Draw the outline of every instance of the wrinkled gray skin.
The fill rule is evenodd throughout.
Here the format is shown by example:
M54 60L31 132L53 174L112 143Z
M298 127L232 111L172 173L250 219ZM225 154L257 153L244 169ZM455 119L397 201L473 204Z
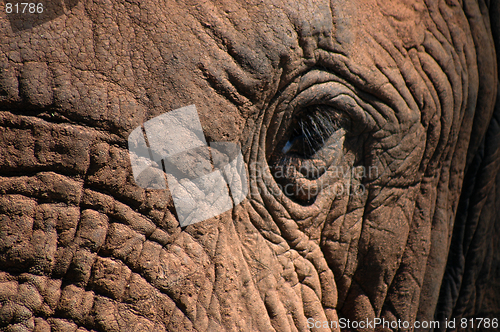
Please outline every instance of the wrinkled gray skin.
M0 18L0 329L8 331L308 331L308 319L323 321L344 317L356 321L376 318L407 321L470 317L500 317L498 246L500 202L499 149L499 109L495 107L497 88L497 63L494 42L499 36L499 25L489 14L500 18L498 4L491 1L373 1L367 0L228 2L117 1L72 3L64 14L36 25L14 25L3 11ZM179 228L169 190L143 190L134 182L127 151L127 136L133 129L157 115L195 103L208 141L241 142L250 181L250 196L231 211L183 229ZM295 174L282 178L271 172L297 118L314 105L324 105L335 115L342 138L330 167L377 170L366 174L351 172L336 174L330 169L315 181ZM310 201L280 192L279 182L303 188L313 184L323 189ZM365 185L365 193L335 195L326 190L336 184Z

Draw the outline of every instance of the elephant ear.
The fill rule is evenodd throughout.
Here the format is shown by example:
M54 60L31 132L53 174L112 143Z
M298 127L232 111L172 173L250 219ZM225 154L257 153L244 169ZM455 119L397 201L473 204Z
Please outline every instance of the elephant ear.
M498 318L500 313L500 256L496 253L500 252L500 103L499 88L497 88L496 102L491 118L488 111L481 108L479 96L472 130L461 196L459 202L452 234L449 254L436 309L436 318L442 321L455 318L457 322L464 318ZM481 1L479 7L486 27L491 29L496 51L496 64L500 63L500 1ZM470 22L479 60L481 51L481 38L474 29L474 22ZM488 68L478 61L478 68L480 80L498 67ZM489 121L489 125L485 125L486 131L479 129L479 124ZM465 8L470 1L464 1ZM481 84L479 92L481 95Z

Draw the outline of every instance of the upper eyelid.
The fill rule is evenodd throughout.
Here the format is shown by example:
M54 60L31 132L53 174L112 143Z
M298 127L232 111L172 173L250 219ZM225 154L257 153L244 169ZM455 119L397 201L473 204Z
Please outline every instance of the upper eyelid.
M348 87L342 83L330 81L318 84L312 85L301 92L293 99L289 102L290 116L292 118L300 114L301 110L315 104L321 104L330 106L349 117L351 121L356 123L357 127L356 133L351 134L360 134L361 132L370 131L374 128L376 123L371 114L375 111L372 106L367 103L362 101L360 97Z
M357 136L363 133L370 132L379 125L383 119L380 119L374 106L372 106L370 101L366 101L354 91L344 84L334 81L320 82L311 80L310 85L301 91L294 88L295 92L288 92L296 95L290 99L286 98L279 100L269 121L270 126L267 132L269 139L266 139L266 154L268 159L272 155L277 144L287 138L290 128L300 111L309 106L316 104L322 104L330 106L338 110L338 113L342 116L349 119L351 125L346 134L349 136ZM377 122L373 117L377 116Z

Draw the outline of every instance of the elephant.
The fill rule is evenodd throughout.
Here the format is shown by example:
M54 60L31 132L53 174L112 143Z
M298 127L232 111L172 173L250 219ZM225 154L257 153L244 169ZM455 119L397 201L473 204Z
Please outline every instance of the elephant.
M488 0L336 0L90 1L42 1L42 13L13 13L15 1L4 3L0 18L0 325L2 331L427 331L466 330L495 330L500 316L500 241L500 105L497 101L500 34L500 3ZM182 227L173 189L143 187L131 166L129 138L134 129L140 134L148 121L194 104L208 149L214 141L237 144L241 152L248 193L224 211ZM172 134L159 130L154 133L167 140ZM186 159L185 164L195 167L198 159Z

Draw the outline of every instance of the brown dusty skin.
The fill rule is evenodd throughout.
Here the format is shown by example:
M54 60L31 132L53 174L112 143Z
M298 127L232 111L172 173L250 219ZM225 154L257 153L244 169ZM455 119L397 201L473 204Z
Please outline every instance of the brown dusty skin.
M468 318L500 318L500 172L500 103L496 104L500 35L500 4L494 1L457 0L205 1L88 1L55 3L49 18L31 21L0 12L0 331L51 331L340 331L335 328L311 328L311 321L363 321L379 318L409 322ZM240 142L248 170L250 195L239 205L221 215L180 229L169 190L143 190L134 182L126 139L133 129L157 115L195 103L207 141ZM298 172L289 172L283 179L277 175L276 166L311 165L307 158L285 159L281 151L303 111L314 112L315 105L327 105L342 130L342 143L328 169L319 179L306 179ZM280 188L288 183L301 190L307 182L323 189L311 200L300 194L285 194ZM363 185L363 192L333 194L329 189L339 184L351 189Z

